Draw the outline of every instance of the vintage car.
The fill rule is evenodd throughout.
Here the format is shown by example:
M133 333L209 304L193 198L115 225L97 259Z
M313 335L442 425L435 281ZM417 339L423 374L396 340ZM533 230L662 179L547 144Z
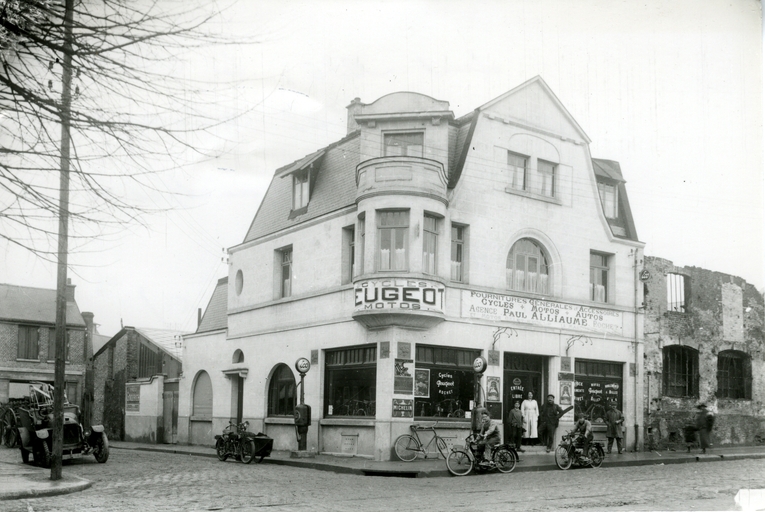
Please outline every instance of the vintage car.
M20 450L23 462L28 463L30 452L36 465L47 468L51 465L53 426L54 421L53 410L53 397L55 392L54 387L44 383L34 382L29 384L29 401L18 409L19 422L18 429ZM64 396L63 444L62 459L68 456L93 454L99 463L107 462L109 454L108 440L102 425L94 425L85 431L80 422L80 410L78 406L70 403Z

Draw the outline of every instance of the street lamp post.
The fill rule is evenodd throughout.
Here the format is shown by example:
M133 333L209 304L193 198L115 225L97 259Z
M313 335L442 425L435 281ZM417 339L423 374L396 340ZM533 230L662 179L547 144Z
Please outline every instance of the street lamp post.
M295 367L300 376L300 387L299 404L295 406L294 414L298 446L298 452L305 452L307 449L307 437L308 429L311 423L311 409L309 405L305 404L304 399L304 378L306 374L310 369L310 361L305 358L300 358L295 362Z

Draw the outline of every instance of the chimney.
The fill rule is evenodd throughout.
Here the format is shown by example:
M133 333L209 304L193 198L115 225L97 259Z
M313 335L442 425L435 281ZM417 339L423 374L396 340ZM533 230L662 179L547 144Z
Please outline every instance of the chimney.
M197 330L200 327L202 319L202 308L198 308L198 315Z
M67 302L75 302L75 291L76 285L71 284L71 278L67 278L66 290L65 295Z
M361 113L362 108L364 105L360 100L360 98L356 97L351 102L346 108L348 109L347 124L347 133L349 134L357 129L358 129L358 124L355 120L355 115Z

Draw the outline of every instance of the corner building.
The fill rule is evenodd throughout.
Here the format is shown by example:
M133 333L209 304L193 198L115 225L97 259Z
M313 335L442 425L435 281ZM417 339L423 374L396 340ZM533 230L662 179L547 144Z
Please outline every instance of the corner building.
M483 355L490 365L481 380L482 398L495 420L503 421L514 401L532 392L540 404L548 393L556 394L556 402L587 412L597 422L608 399L626 415L626 446L642 443L642 407L642 386L637 386L642 358L642 318L637 307L643 301L636 270L642 259L643 242L638 242L619 163L591 158L588 137L539 76L457 119L446 102L412 92L392 93L366 105L357 98L348 107L348 135L341 140L277 171L242 244L230 249L225 341L216 341L217 363L210 368L186 368L187 397L180 414L193 418L196 380L211 380L213 432L239 416L275 439L275 449L296 449L297 443L292 415L299 379L293 363L302 356L313 363L305 378L305 400L313 408L307 448L319 451L391 459L394 440L414 422L437 422L442 435L461 445L470 427L469 412L473 404L473 360ZM208 350L201 336L187 339L185 361L200 361L191 352ZM574 420L573 410L562 418L557 438Z

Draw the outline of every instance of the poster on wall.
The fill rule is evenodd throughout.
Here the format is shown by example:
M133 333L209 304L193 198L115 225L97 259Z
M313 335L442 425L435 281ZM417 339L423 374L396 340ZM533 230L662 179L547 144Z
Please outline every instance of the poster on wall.
M498 377L489 376L487 379L487 401L494 402L500 401L500 378Z
M421 398L430 398L430 369L415 369L415 387L414 396Z
M126 412L140 412L140 385L126 385L126 404L125 408Z
M572 406L572 382L560 382L560 400L559 402L561 406Z
M414 366L414 362L410 359L396 359L394 367L394 394L404 394L411 395L413 392L414 376L413 378Z

